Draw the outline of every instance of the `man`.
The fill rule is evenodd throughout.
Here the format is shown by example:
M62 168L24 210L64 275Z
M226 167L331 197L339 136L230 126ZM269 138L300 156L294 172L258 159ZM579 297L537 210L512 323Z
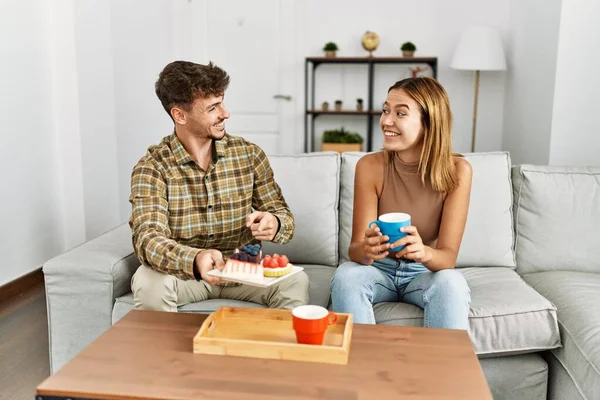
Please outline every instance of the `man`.
M142 264L132 278L135 309L177 311L177 306L209 299L222 298L254 302L274 308L290 309L308 302L308 277L303 271L267 289L223 282L207 273L214 268L223 269L225 258L230 256L236 247L267 241L286 244L293 237L294 219L277 183L265 153L256 145L226 133L225 122L230 116L223 102L224 94L229 84L229 75L215 64L202 65L189 62L177 61L167 65L160 74L155 86L156 94L175 125L174 133L164 138L159 145L151 146L133 169L131 184L132 215L130 221L135 251Z

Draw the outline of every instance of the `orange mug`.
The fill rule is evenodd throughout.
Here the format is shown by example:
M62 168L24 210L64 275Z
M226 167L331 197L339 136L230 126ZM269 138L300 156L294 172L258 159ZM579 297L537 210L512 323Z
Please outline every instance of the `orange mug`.
M292 310L293 325L298 343L305 344L322 345L325 333L329 325L335 324L338 320L338 315L334 312L330 312L324 307L313 305L306 305L297 307Z

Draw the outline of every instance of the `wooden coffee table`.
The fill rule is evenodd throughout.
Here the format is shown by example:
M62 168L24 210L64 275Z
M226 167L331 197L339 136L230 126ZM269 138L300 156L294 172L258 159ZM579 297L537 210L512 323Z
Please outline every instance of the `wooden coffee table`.
M193 354L192 340L206 317L200 314L133 311L129 313L55 374L38 386L36 399L230 399L386 399L390 398L431 399L493 399L468 336L465 331L379 325L354 325L348 365L341 365Z

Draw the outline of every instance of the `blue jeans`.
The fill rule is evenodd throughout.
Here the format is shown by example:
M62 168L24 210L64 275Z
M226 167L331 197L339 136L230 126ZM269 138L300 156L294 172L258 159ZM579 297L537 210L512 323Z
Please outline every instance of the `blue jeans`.
M452 269L431 272L422 264L403 259L397 260L387 258L374 262L371 266L362 265L352 262L347 262L338 267L331 283L332 307L333 311L353 314L355 323L376 324L373 305L382 302L403 302L415 305L424 310L424 327L431 327L467 330L470 301L470 290L464 277L459 271Z

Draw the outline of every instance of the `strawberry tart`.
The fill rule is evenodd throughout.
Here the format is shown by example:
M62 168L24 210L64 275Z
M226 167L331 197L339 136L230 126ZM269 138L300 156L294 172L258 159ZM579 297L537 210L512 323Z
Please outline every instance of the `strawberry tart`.
M292 266L289 262L288 256L283 255L275 254L272 256L267 255L262 261L263 272L265 277L280 277L288 274L292 272Z

